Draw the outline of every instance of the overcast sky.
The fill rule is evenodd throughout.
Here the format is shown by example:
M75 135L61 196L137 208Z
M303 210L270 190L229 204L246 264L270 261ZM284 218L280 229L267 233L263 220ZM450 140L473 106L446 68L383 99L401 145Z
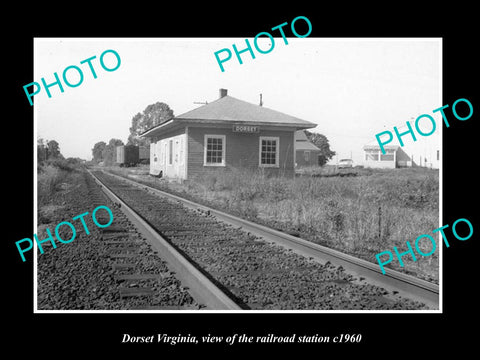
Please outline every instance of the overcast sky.
M275 47L269 54L261 54L255 51L256 58L252 59L248 52L242 54L243 64L239 64L234 55L230 61L224 63L225 72L221 72L214 55L215 51L237 45L238 49L244 49L245 38L185 39L178 38L138 39L103 38L71 39L35 38L34 81L40 82L43 76L47 84L54 81L54 71L61 77L66 66L75 65L83 70L84 80L80 86L73 88L64 85L64 94L55 86L50 88L53 97L48 98L44 89L34 98L37 137L57 141L64 156L91 159L91 150L96 142L118 138L126 143L133 116L158 101L167 103L177 116L198 106L194 102L212 101L218 98L219 88L227 88L229 95L242 100L258 104L262 92L264 106L318 124L312 131L326 135L330 142L331 149L337 152L339 158L349 158L352 152L354 162L361 162L363 145L373 140L376 133L398 127L424 113L433 115L441 124L440 116L431 112L442 105L441 90L441 40L437 38L419 39L415 38L397 39L288 38L288 45L280 38L275 38ZM108 72L103 70L99 62L100 55L107 49L114 49L121 57L121 65L116 71ZM79 62L96 55L92 63L98 76L94 80L87 64ZM104 59L108 66L115 66L113 54L107 54ZM68 71L70 82L75 82L75 70ZM260 44L261 49L267 49L269 42L267 37Z

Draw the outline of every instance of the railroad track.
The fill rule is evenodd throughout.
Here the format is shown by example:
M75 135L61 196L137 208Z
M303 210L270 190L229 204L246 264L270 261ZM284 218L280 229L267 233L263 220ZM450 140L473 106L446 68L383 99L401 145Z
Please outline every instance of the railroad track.
M37 254L37 310L183 310L202 309L204 305L195 301L167 263L114 203L108 199L90 175L83 172L76 175L69 188L59 196L61 200L57 215L63 218L69 215L73 216L101 205L109 206L114 215L113 223L107 228L97 228L89 218L85 218L86 225L90 230L89 234L77 227L77 237L72 243L61 245L54 250L50 242L45 243L45 254ZM46 214L41 211L40 228L54 222L55 213ZM96 219L104 224L109 221L110 217L99 212ZM60 235L64 238L70 238L69 229L61 228Z
M104 190L120 207L136 226L146 230L153 246L172 263L183 284L187 284L189 291L198 303L204 304L208 309L249 309L294 310L298 309L313 310L350 310L367 309L371 310L438 309L439 293L438 286L392 270L383 276L376 265L298 238L195 203L113 174L98 171L90 172Z

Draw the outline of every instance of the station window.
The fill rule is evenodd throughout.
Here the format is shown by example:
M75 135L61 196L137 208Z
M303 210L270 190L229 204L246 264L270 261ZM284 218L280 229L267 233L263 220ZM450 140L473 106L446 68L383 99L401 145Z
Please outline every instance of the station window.
M182 165L184 164L184 141L182 136L179 140L179 164Z
M279 137L260 137L259 142L259 167L279 167Z
M386 149L386 154L381 154L380 156L380 160L383 161L394 161L395 157L394 155L395 151L395 150L390 149Z
M372 151L366 150L365 153L365 160L370 161L378 161L379 157L378 156L378 151L376 150Z
M225 166L225 135L205 135L204 142L204 166Z
M163 148L164 146L162 157L162 165L166 165L167 161L167 143L165 143L167 142L163 143Z
M169 140L169 165L172 165L173 161L173 140Z

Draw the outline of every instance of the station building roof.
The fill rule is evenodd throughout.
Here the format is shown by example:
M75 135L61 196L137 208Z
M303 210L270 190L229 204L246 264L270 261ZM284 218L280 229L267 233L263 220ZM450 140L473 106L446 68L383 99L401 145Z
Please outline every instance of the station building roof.
M295 150L305 150L316 151L320 151L320 149L310 141L303 130L299 130L295 132Z
M237 99L228 95L225 95L212 102L177 116L144 132L141 136L146 137L151 137L160 134L164 129L169 128L175 123L224 124L237 124L242 123L256 125L261 125L290 127L298 130L312 128L316 126L314 123L261 106Z
M374 140L364 145L363 148L365 150L380 150L380 145L379 145L377 140ZM387 144L383 146L384 149L393 150L397 151L400 147L399 145L393 144L391 145Z

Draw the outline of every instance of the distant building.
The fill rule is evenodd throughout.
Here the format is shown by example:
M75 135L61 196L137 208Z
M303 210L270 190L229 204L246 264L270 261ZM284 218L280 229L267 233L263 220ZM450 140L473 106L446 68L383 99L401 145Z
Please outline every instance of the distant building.
M150 174L157 176L180 179L188 179L195 175L203 174L220 169L236 168L261 169L267 173L294 176L295 150L294 134L297 130L313 128L316 124L273 110L237 99L228 95L226 89L220 89L219 99L173 118L148 130L140 136L150 138Z
M364 166L372 168L389 168L412 167L423 167L439 169L440 165L440 143L438 133L427 137L418 136L416 142L410 137L404 136L402 139L404 146L400 146L398 140L395 136L391 143L384 145L385 154L383 154L377 140L370 142L363 147L364 155Z
M391 146L386 144L384 147L386 153L383 154L378 143L375 144L368 144L363 147L364 153L365 154L364 161L364 166L372 168L387 168L408 167L412 167L413 163L410 157L404 152L400 146L395 145Z
M297 167L310 166L318 166L318 157L320 154L321 150L310 141L305 134L304 130L300 130L295 132L295 161Z

